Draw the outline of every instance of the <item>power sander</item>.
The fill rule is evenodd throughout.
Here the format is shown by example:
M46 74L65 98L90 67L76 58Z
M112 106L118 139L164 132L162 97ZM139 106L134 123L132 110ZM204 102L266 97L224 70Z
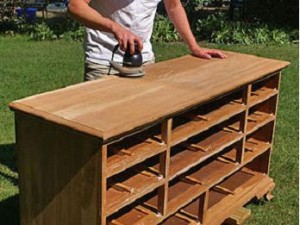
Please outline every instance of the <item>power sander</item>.
M141 52L138 49L138 44L136 43L134 44L135 50L135 51L132 55L128 47L123 57L123 63L122 65L117 62L113 61L113 58L116 51L119 47L119 44L116 45L113 50L112 58L110 62L111 66L108 73L109 75L110 71L111 67L112 67L119 72L119 76L128 77L141 77L145 75L143 68L143 60Z

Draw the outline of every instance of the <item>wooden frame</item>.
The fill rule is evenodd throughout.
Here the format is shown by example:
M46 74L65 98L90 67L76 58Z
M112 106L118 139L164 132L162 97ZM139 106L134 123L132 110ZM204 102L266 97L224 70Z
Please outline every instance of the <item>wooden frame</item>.
M203 98L197 104L191 101L190 105L181 99L175 111L170 114L169 108L175 108L174 103L170 103L163 117L160 111L155 119L148 119L133 115L139 122L126 131L123 120L120 126L104 113L109 123L107 129L97 129L104 123L95 117L95 126L88 123L84 117L79 115L80 123L75 123L77 112L73 109L63 113L64 108L37 104L45 99L43 95L20 102L15 102L10 105L16 112L16 130L20 180L21 225L50 225L54 224L77 225L89 224L95 225L182 224L195 224L216 225L220 224L254 197L260 198L270 193L276 184L268 177L278 102L281 65L276 71L261 73L246 81ZM119 80L111 77L107 80L75 86L65 90L54 92L52 96L58 96L63 93L104 83L118 84ZM165 78L150 76L144 81L128 81L142 85L141 89L152 86L156 78L159 84L166 82ZM96 116L91 107L86 105L87 115ZM171 80L172 88L176 87L178 80ZM145 99L152 104L156 104L145 95ZM196 79L192 74L189 81ZM34 107L44 107L42 111ZM179 73L184 69L178 67ZM119 94L110 98L118 98ZM157 68L164 69L158 64Z

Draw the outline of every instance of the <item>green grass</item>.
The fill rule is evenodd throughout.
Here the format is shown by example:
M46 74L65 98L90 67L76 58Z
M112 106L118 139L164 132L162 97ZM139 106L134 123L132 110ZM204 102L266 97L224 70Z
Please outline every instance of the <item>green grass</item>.
M13 114L7 107L8 103L14 100L39 93L59 88L83 81L83 53L81 43L61 41L45 42L36 42L30 41L23 37L6 38L0 37L0 120L0 225L18 225L18 177L16 165L16 156L14 132L14 121ZM217 48L253 54L266 57L286 60L291 62L290 66L284 70L282 78L279 109L275 140L275 148L273 153L270 172L276 183L276 188L274 192L275 197L270 203L260 204L252 204L248 206L253 212L251 218L247 221L246 225L263 225L298 224L298 97L298 45L268 46L257 45L253 46L246 46L234 45L228 46L207 44L203 43L205 47ZM161 44L154 46L157 62L189 53L184 44Z

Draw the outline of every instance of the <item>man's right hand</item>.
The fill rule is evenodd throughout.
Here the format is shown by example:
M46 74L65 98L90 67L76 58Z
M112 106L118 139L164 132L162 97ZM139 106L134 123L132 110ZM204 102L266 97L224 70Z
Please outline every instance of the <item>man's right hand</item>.
M134 54L135 50L135 43L137 43L139 52L140 51L142 51L143 47L143 43L141 39L125 28L118 24L116 24L115 28L112 29L112 31L115 37L119 44L121 50L124 51L128 49L129 49L131 54Z

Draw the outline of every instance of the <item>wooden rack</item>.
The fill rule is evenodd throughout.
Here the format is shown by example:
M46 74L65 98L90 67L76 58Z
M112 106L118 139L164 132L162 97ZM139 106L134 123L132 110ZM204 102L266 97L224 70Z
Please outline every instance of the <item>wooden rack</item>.
M46 225L50 224L79 225L87 224L94 225L129 225L174 224L178 225L193 224L216 225L220 224L241 207L255 197L259 199L271 192L276 184L268 177L277 109L280 78L280 70L289 64L276 61L276 68L269 72L260 72L255 78L251 77L248 81L206 97L204 92L201 102L187 104L179 98L176 111L171 112L148 114L147 110L156 111L144 104L139 112L151 117L146 121L138 116L133 116L139 123L131 126L125 123L133 123L131 119L124 117L124 121L119 127L115 107L110 115L104 111L98 115L92 110L93 106L103 109L108 104L115 104L122 93L110 96L113 102L103 102L103 108L91 99L85 104L86 116L94 117L94 125L76 111L81 107L72 105L77 98L69 94L86 91L109 84L118 86L117 78L83 84L12 103L10 107L16 111L17 140L20 162L19 166L20 176L21 220L22 225ZM167 83L166 78L149 76L144 82L131 81L145 90L154 84ZM185 80L181 81L177 79L171 80L172 92L160 91L160 94L171 94L178 89L180 83L185 87ZM149 68L150 74L166 70L167 62ZM188 60L193 64L195 59L189 56L169 63L176 68L178 62ZM110 127L100 132L97 126L104 126L101 117L108 120ZM61 101L60 106L43 103L46 98L55 101ZM71 96L67 104L59 98L62 94ZM156 104L145 95L144 98L153 108ZM191 74L190 81L199 79ZM165 104L169 96L163 96ZM176 107L172 102L168 108ZM129 114L125 112L119 113L124 116ZM248 60L250 56L241 55ZM183 71L180 66L178 74Z
M161 160L162 166L158 163L150 168L154 171L159 171L159 167L168 168L161 185L162 190L154 191L150 197L145 194L144 198L139 199L139 204L126 213L113 215L108 218L108 224L124 225L137 224L195 224L199 221L203 224L220 224L236 210L251 200L258 192L266 194L274 188L274 181L268 177L268 169L275 119L278 88L279 73L275 73L262 80L254 82L235 92L223 96L189 111L171 118L164 122L164 126L170 126L169 130L163 128L161 136L168 137L171 141L166 143L166 147L170 149L169 161ZM263 99L259 98L251 91L259 84L260 88L255 90ZM270 82L274 87L272 91L266 87ZM268 94L264 94L263 90L268 90ZM136 183L145 183L141 180ZM263 168L258 165L264 164ZM131 219L136 220L133 224ZM140 216L140 212L145 213ZM164 205L166 209L161 208Z

